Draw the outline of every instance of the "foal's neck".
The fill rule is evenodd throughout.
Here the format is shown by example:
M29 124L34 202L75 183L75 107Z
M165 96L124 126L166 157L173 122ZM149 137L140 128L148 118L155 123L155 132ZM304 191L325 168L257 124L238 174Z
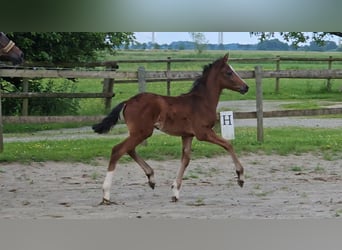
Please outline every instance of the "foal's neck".
M207 81L206 84L202 84L200 88L198 88L192 92L194 95L201 96L201 99L199 105L204 105L208 107L211 111L216 112L216 108L218 104L222 89L213 82L211 82Z

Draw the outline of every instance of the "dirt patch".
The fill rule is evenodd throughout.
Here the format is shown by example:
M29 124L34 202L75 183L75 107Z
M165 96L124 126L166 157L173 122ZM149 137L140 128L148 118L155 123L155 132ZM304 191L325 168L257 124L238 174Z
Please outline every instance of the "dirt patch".
M342 216L342 159L327 161L320 156L309 154L285 156L248 154L240 158L246 170L246 182L243 188L238 187L234 176L233 163L229 157L221 157L210 159L193 160L188 168L181 192L180 201L176 203L171 202L171 192L170 188L179 166L179 161L160 162L156 161L148 161L155 170L157 184L155 190L151 190L141 169L134 163L121 163L116 170L111 193L112 199L120 205L104 206L97 206L103 196L101 188L106 170L107 161L99 161L95 164L67 163L46 162L42 163L32 163L28 165L13 163L0 165L0 218L146 218L244 218L330 218Z

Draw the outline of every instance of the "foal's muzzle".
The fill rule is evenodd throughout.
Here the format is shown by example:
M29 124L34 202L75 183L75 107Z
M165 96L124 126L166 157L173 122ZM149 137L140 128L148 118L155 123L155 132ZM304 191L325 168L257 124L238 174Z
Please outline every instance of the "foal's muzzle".
M240 88L240 93L243 94L247 93L249 88L249 86L247 85L245 85Z

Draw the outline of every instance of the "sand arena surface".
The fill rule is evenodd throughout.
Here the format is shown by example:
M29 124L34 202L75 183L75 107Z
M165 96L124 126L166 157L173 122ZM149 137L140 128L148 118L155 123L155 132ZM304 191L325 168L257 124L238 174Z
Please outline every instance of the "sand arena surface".
M209 159L201 159L191 161L185 176L179 202L171 203L171 186L179 166L179 159L165 162L148 161L155 171L156 187L153 191L148 185L144 173L136 163L120 163L115 172L111 193L111 198L119 205L103 206L97 206L102 198L102 183L106 172L107 160L100 160L95 164L51 162L24 164L13 163L9 164L0 163L0 218L75 218L79 219L90 218L210 218L214 219L235 218L334 218L342 217L342 159L327 161L322 156L309 154L284 156L250 154L239 157L245 168L246 178L245 186L241 188L237 185L234 174L234 166L230 157L220 157Z
M244 187L240 188L236 183L234 166L230 156L195 160L191 161L186 173L178 203L171 203L171 186L180 164L180 160L175 160L162 162L146 160L155 171L156 187L154 191L147 185L147 179L141 169L135 162L127 163L120 163L115 171L110 198L119 205L105 206L98 206L102 198L102 185L107 168L108 160L98 160L91 164L78 163L50 162L24 164L16 163L0 163L0 218L160 218L210 218L214 219L231 218L287 218L291 219L304 218L342 218L342 158L337 156L335 160L327 161L320 155L309 153L308 154L283 156L275 155L253 154L241 155L239 158L245 168L246 180ZM88 128L69 129L58 131L43 131L23 136L5 134L4 142L17 141L29 141L88 138L99 137ZM342 118L318 119L311 117L292 117L264 119L264 127L294 126L334 128L342 126ZM232 110L245 111L255 110L255 101L221 102L219 107L232 107ZM264 110L279 110L284 102L264 101ZM235 120L235 126L256 126L256 119L246 119L244 120ZM341 105L341 103L335 103L333 107Z

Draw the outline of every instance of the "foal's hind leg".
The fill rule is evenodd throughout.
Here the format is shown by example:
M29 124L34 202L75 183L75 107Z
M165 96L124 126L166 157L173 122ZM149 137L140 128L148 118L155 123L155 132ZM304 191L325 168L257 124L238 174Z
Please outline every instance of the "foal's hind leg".
M132 150L127 153L131 156L131 158L135 160L138 164L144 171L147 177L149 182L149 185L153 190L155 187L154 170L136 153L135 149Z
M211 128L200 135L196 135L196 137L200 140L210 142L219 145L229 152L233 160L235 166L238 179L237 181L239 186L243 188L244 180L244 171L243 167L237 157L232 146L229 142L218 136L215 133Z
M182 137L182 155L181 166L178 172L176 180L173 183L172 188L171 186L173 193L172 200L173 202L177 202L179 199L179 194L181 186L184 173L190 161L191 147L193 137Z
M103 199L101 203L99 204L103 205L107 205L114 204L116 203L111 202L110 199L110 191L112 183L113 175L118 160L126 153L130 151L135 148L138 144L142 142L144 138L142 139L138 137L130 136L129 137L119 144L113 147L107 172L102 188L103 188Z

